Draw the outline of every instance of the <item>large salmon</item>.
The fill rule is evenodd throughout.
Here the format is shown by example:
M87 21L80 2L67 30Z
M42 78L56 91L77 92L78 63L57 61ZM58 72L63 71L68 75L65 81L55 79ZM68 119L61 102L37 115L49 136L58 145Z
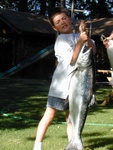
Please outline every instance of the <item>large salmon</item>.
M91 100L93 94L94 76L92 59L93 55L92 52L92 48L88 49L86 45L84 45L80 53L76 63L77 63L77 68L73 73L70 84L69 97L69 108L70 114L69 118L72 124L73 128L73 135L72 139L68 144L65 149L66 150L84 150L83 145L81 137L82 129L83 129L87 114L88 110L88 106Z

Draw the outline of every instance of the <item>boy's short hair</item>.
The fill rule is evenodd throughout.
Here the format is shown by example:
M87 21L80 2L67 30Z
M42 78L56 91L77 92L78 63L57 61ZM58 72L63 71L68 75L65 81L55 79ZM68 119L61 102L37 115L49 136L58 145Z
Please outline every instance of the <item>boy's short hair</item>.
M67 9L59 7L54 7L56 8L53 8L49 11L48 16L49 21L52 26L54 26L54 24L53 19L56 14L58 14L65 13L68 17L69 15L69 11Z

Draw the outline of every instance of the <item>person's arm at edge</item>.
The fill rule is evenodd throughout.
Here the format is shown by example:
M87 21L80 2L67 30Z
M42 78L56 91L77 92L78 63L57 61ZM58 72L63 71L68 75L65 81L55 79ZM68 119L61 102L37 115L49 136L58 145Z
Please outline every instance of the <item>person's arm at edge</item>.
M108 41L109 40L112 40L113 38L113 31L108 38L107 36Z

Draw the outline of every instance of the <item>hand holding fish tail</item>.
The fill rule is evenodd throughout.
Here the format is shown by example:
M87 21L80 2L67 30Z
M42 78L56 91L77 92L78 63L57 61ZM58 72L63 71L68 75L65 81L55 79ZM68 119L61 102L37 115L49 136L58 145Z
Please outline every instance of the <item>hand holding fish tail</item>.
M94 44L93 42L92 44L92 42L88 35L86 28L87 24L86 24L85 20L81 20L80 23L79 27L80 35L80 40L84 39L84 43L85 42L87 41L88 45L87 43L88 47L88 48L92 48L94 54L96 52L96 48Z
M80 21L79 30L81 34L82 32L86 31L86 25L87 25L85 21L86 20L82 20Z
M81 33L79 39L80 40L82 44L86 42L88 40L88 36L86 32L85 31Z
M81 20L80 23L79 28L80 34L80 38L78 38L82 41L80 42L84 42L83 43L87 41L88 37L86 30L86 24L85 20Z
M74 64L75 63L82 48L85 42L86 43L87 43L88 48L92 48L93 52L95 53L96 50L95 45L88 36L86 32L82 32L79 37L78 41L75 46L74 51L70 64Z

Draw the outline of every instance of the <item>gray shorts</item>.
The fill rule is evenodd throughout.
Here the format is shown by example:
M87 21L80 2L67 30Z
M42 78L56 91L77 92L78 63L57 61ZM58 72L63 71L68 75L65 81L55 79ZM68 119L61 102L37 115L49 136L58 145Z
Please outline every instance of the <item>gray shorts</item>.
M61 111L69 109L69 104L68 99L64 100L66 99L56 98L58 97L53 97L49 96L47 101L47 105L45 106L58 110L63 110Z

